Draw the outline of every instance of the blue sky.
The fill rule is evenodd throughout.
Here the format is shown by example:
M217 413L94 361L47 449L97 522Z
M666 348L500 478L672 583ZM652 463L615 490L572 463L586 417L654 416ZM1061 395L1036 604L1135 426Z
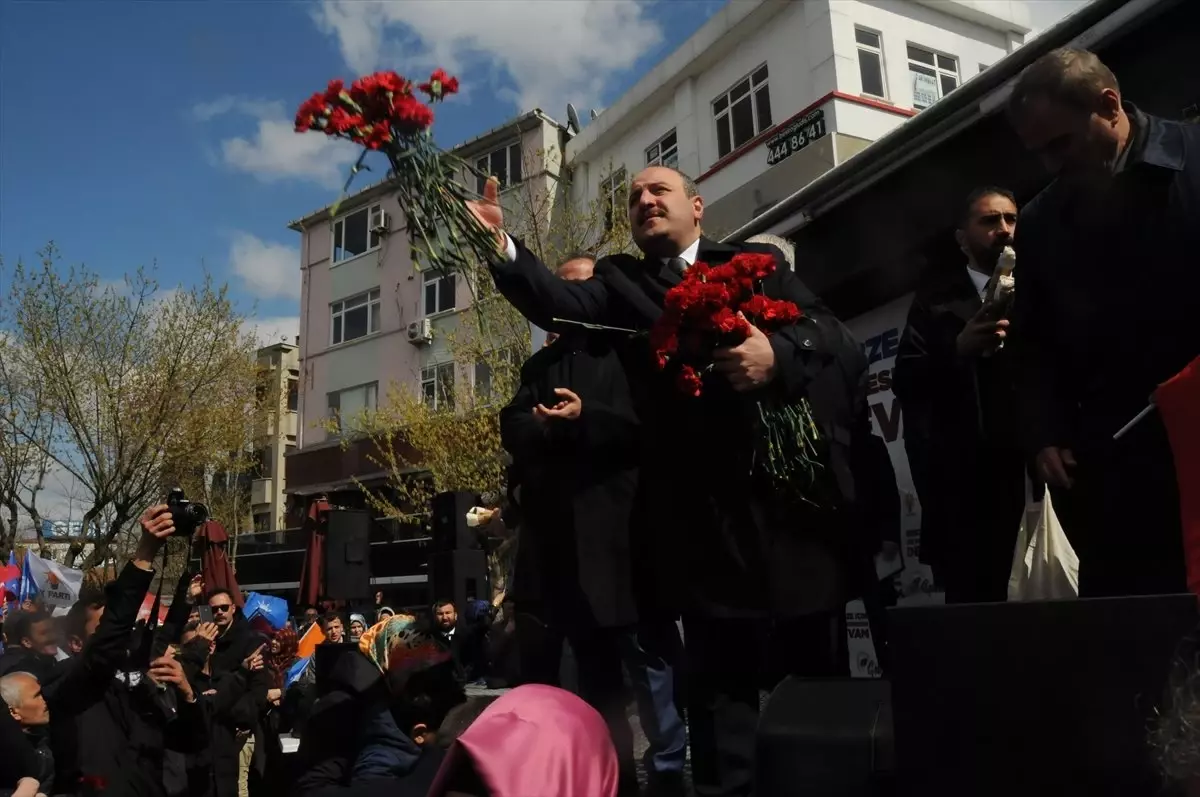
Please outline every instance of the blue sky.
M264 340L296 330L300 287L298 237L285 223L333 200L353 153L316 135L296 136L290 129L295 105L334 76L350 77L383 65L423 77L437 64L460 75L468 92L440 107L434 133L447 146L466 139L536 105L562 120L568 99L581 108L609 103L706 20L721 2L614 0L590 2L475 0L407 1L391 3L179 2L10 2L0 6L0 252L10 264L54 239L67 263L83 262L110 280L155 261L164 287L195 281L202 267L231 285L243 308L261 323Z

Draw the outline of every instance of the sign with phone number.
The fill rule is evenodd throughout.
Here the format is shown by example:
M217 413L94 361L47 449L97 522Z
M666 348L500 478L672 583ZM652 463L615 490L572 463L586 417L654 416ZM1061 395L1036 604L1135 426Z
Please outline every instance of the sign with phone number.
M789 125L780 133L765 144L768 150L767 165L772 166L803 149L813 142L825 136L827 132L824 115L824 109L817 109Z

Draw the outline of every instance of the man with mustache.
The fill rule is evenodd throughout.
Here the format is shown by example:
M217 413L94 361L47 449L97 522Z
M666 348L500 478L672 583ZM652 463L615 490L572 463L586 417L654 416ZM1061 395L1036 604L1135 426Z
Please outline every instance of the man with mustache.
M631 546L640 617L682 617L689 662L687 710L696 792L700 795L746 795L751 791L759 687L771 688L781 672L827 675L847 672L843 624L848 587L846 515L838 509L790 502L749 474L758 398L770 395L792 402L807 398L831 452L828 464L848 501L854 496L848 451L855 420L865 411L865 358L850 334L789 269L777 248L759 244L730 245L702 237L704 202L694 182L675 169L651 166L634 177L628 193L628 215L634 238L644 257L621 255L600 259L591 280L573 282L557 279L531 252L505 234L495 181L489 181L482 200L470 206L481 223L495 231L499 255L491 270L498 288L525 316L545 330L567 330L555 318L647 331L661 313L664 297L693 263L722 264L741 252L770 253L778 269L761 283L766 296L795 302L805 317L769 337L755 328L743 344L714 351L715 366L699 399L684 395L655 368L644 335L625 342L622 356L642 429L641 474L631 522Z
M1116 441L1112 436L1144 408L1151 393L1200 354L1200 274L1195 256L1200 247L1200 126L1153 117L1123 99L1116 76L1090 51L1061 48L1042 57L1023 72L1010 98L1009 117L1021 141L1057 179L1025 207L1016 244L1020 270L1012 323L1018 339L1018 382L1028 451L1036 454L1040 477L1056 488L1055 507L1080 561L1080 597L1172 593L1186 590L1179 493L1171 448L1160 416L1153 412Z

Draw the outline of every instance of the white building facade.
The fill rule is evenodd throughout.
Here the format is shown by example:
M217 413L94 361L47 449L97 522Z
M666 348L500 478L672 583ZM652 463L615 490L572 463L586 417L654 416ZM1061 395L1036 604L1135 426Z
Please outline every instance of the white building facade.
M729 233L926 108L1022 44L1031 28L1025 3L1006 0L741 0L729 3L674 52L567 143L566 156L573 169L572 198L577 204L610 194L623 206L623 183L647 165L666 163L695 178L706 201L706 232L713 238Z

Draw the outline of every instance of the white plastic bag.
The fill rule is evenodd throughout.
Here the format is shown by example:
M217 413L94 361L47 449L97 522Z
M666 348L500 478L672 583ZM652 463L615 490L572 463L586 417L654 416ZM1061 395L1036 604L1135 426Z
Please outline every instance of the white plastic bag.
M1054 511L1049 490L1044 488L1041 496L1033 497L1030 482L1026 479L1026 509L1016 545L1008 588L1008 601L1029 601L1078 598L1078 579L1079 561L1064 532Z

